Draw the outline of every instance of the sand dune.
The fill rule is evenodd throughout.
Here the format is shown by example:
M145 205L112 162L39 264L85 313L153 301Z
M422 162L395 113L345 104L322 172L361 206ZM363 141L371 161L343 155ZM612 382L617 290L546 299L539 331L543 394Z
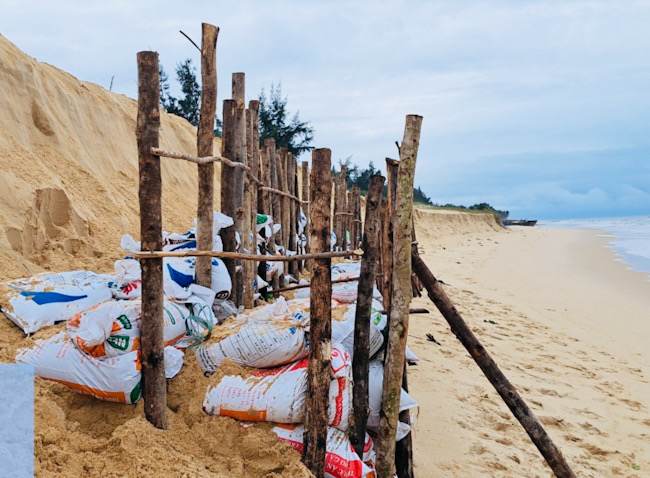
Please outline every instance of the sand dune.
M120 253L119 240L123 233L137 234L139 230L138 207L138 161L135 136L136 102L130 98L112 93L97 85L80 81L60 70L29 57L0 35L0 214L0 243L9 246L0 248L0 274L15 277L46 269L58 270L75 268L79 262L108 270ZM163 160L163 226L169 230L183 231L190 227L196 208L196 166L175 160ZM162 114L161 147L195 155L196 131L188 122L174 115ZM221 147L216 139L215 150Z

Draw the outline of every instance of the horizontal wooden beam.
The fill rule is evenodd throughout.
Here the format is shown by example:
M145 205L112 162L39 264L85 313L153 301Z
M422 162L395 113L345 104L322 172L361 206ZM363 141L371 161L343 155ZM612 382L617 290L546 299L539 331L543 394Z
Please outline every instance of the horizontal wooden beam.
M289 291L299 289L308 288L311 286L311 282L306 284L299 284L289 287L285 287L277 289L272 290L273 293L277 293ZM333 284L351 282L357 281L360 279L357 277L353 277L351 278L347 278L335 280L330 281Z
M361 249L352 251L337 251L309 254L304 254L292 256L274 256L245 254L232 252L204 251L191 250L183 251L144 251L131 253L131 256L137 259L148 259L168 257L188 257L207 256L220 258L233 259L250 260L262 262L285 262L316 259L324 259L337 257L358 256L363 256L363 251Z

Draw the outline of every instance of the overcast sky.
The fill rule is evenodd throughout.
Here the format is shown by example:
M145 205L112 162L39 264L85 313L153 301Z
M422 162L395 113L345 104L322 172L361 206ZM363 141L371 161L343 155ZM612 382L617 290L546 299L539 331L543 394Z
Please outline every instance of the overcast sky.
M511 217L547 219L650 214L650 1L562 1L502 0L480 1L246 1L187 1L145 0L59 1L3 0L0 15L0 33L33 57L108 88L113 77L113 91L135 98L137 89L136 52L155 49L169 74L177 63L190 56L198 66L200 53L178 32L182 30L200 43L202 21L221 27L217 46L218 100L230 98L231 73L246 72L248 99L257 99L260 90L280 81L289 109L315 127L315 147L331 147L334 161L349 157L363 168L371 161L383 170L384 158L398 156L394 141L402 139L405 115L418 114L424 117L415 181L434 202L470 205L481 201L511 212Z

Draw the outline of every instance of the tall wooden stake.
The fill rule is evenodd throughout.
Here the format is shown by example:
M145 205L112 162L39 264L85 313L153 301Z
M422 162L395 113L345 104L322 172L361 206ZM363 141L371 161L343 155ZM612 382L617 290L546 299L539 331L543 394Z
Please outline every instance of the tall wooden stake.
M381 208L381 202L385 177L374 175L370 179L366 203L365 227L363 233L362 248L364 252L361 262L355 318L353 368L353 404L354 418L350 433L351 443L359 455L363 457L368 411L368 387L371 308L375 275L376 264L379 254L379 232Z
M388 340L384 368L384 384L382 396L382 409L380 415L380 427L377 446L377 469L379 478L389 478L394 474L395 446L401 388L403 375L410 303L412 297L411 282L411 239L413 192L414 175L422 120L422 116L408 115L400 155L396 204L397 217L394 222L393 241L393 257L392 294Z
M324 477L326 449L330 377L331 347L331 259L316 259L312 261L311 280L310 326L309 337L309 358L307 400L304 440L303 461L316 478ZM312 199L311 208L311 224L310 231L312 252L325 252L330 250L331 184L331 151L327 149L317 149L312 152L312 169L310 190Z
M144 52L137 53L138 75L138 110L136 130L139 164L139 190L141 247L143 251L151 251L162 250L162 188L160 158L151 154L151 148L159 146L160 115L159 110L159 69L157 52ZM163 318L163 282L162 259L140 260L142 284L141 362L142 366L142 392L146 419L156 427L163 429L167 428L166 411L166 384L164 362Z
M246 111L247 157L247 163L253 172L256 179L259 179L259 101L252 99L249 103L249 107ZM258 193L257 184L250 180L245 176L246 182L244 208L244 220L247 224L247 228L248 232L245 238L243 237L244 250L252 254L256 253L257 246L256 235L256 226L258 198ZM243 286L243 306L248 309L254 307L254 284L256 277L256 267L254 262L248 261L244 261L243 265L244 269Z
M336 197L334 207L334 229L336 236L335 250L345 250L346 245L345 238L345 213L347 213L346 194L347 187L346 182L346 165L341 165L339 176L336 182L335 193Z
M533 413L464 321L436 279L414 249L412 253L413 269L426 289L430 298L450 325L452 331L465 347L525 430L548 464L558 478L575 478L574 474L560 451L555 445Z
M393 230L397 212L395 208L396 200L398 170L399 162L386 157L387 179L388 191L387 196L386 207L384 210L384 234L382 247L383 265L383 274L384 286L382 292L384 300L384 307L390 317L392 293L393 255Z
M296 251L298 254L297 239L298 202L290 198L289 207L289 239L288 244L289 250ZM287 158L288 167L287 168L288 189L290 194L297 196L298 194L296 186L297 170L297 164L296 160L291 153L288 153ZM298 279L298 261L293 261L289 263L289 272L294 278Z
M235 114L235 101L230 99L223 102L223 124L222 147L222 155L230 159L234 160L235 156L235 137L236 133ZM223 166L221 168L221 212L231 217L235 217L236 204L235 197L235 183L239 169ZM222 241L224 251L230 252L234 252L236 247L235 225L220 230L220 234ZM235 273L236 264L234 259L223 259L232 281L232 289L231 300L235 298L236 283L237 277Z
M307 161L303 161L301 170L302 178L302 193L301 197L302 203L302 210L307 220L304 232L306 241L305 249L305 253L309 253L310 249L310 236L309 232L310 222L310 205L309 203L310 199L309 190L310 192L309 179L309 170ZM308 261L305 262L305 267L308 268Z
M217 95L216 46L219 29L212 25L203 22L202 29L201 68L202 86L200 114L197 135L197 156L202 157L213 156L214 129ZM212 250L213 242L214 162L198 166L198 200L197 223L197 250ZM196 281L199 285L211 288L211 257L196 257Z

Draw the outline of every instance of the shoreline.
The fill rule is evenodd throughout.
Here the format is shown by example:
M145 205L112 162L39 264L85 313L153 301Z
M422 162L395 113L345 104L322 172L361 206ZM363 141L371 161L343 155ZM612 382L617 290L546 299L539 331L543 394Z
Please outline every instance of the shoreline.
M443 286L457 309L545 427L578 476L643 476L650 468L650 353L646 350L650 332L650 284L646 274L628 269L597 229L527 228L498 231L484 230L459 236L431 234L439 219L420 217L416 227L423 257L438 279L450 285ZM420 476L552 476L538 451L472 359L449 330L448 325L427 297L413 300L413 307L427 307L432 314L410 316L409 345L422 361L408 370L411 393L421 406L414 436L416 474ZM426 341L425 333L432 333L442 346Z

